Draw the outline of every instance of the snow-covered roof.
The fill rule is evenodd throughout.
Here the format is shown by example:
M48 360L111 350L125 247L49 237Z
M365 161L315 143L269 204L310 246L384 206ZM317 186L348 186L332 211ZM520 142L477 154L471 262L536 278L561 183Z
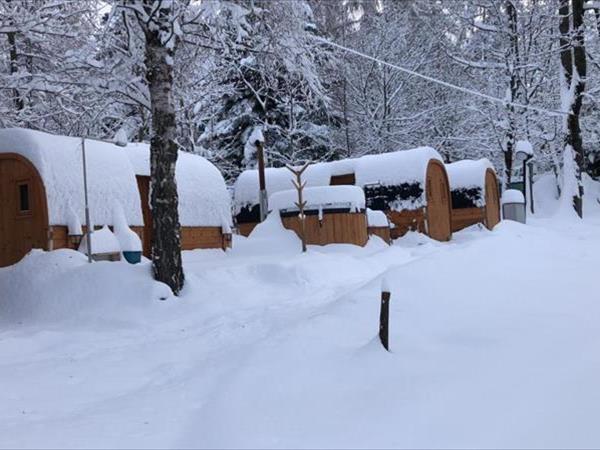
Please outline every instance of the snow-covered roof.
M356 185L363 186L374 183L389 186L417 182L422 184L426 177L427 168L430 160L436 160L443 162L439 153L431 147L420 147L415 149L364 156L356 160L355 169Z
M383 211L373 210L367 207L367 222L369 227L389 227L390 224L386 215Z
M494 168L490 161L484 158L477 160L463 160L448 164L446 166L450 186L451 190L475 188L481 188L484 192L486 173L489 168L495 173Z
M176 177L179 200L179 207L180 225L185 226L218 226L229 228L231 223L230 197L223 177L219 170L211 163L201 156L179 151L176 168ZM130 144L124 149L130 160L136 175L150 176L150 153L148 144Z
M0 153L16 153L28 159L38 171L42 179L46 191L49 225L66 225L73 222L85 223L81 138L59 136L22 128L12 128L0 130ZM138 189L132 167L122 148L112 144L86 139L86 160L87 164L89 205L92 222L97 225L113 224L113 209L115 202L120 203L125 212L127 223L131 226L142 226L143 222Z
M442 161L441 155L431 147L421 147L415 149L372 155L367 155L359 158L313 164L304 172L302 179L307 182L307 187L316 186L329 186L331 176L354 173L357 186L363 187L369 184L378 184L390 186L416 182L424 184L428 164L431 159ZM259 201L258 170L248 170L241 173L234 185L234 214L238 214L243 207L256 205ZM295 178L287 168L270 168L265 170L266 190L269 195L292 188L291 181Z
M341 185L339 186L321 186L304 188L303 193L303 199L306 203L305 209L309 210L333 208L349 208L353 210L360 210L365 208L365 198L363 190L358 186ZM270 210L296 209L296 203L298 200L298 191L294 189L274 193L269 198L269 206Z

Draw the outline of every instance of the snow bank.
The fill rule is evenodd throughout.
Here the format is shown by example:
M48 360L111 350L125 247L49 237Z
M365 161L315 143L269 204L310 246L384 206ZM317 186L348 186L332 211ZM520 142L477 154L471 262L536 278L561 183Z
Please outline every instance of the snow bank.
M310 210L332 208L349 208L354 211L364 210L365 206L365 198L363 190L357 186L339 185L341 186L328 186L308 187L303 189L303 199L306 203L305 210ZM273 211L288 209L297 209L298 193L299 192L294 189L274 193L269 198L269 208Z
M36 331L40 330L40 325L47 322L66 322L77 324L86 317L85 327L90 328L93 324L106 325L113 329L118 327L125 322L139 322L152 311L152 303L163 305L156 300L172 296L168 286L153 280L150 262L133 265L126 262L96 262L89 264L83 254L72 250L62 249L49 252L34 250L27 255L17 264L0 270L0 284L2 291L0 298L0 323L20 323L24 325L36 324Z
M35 166L43 181L47 199L49 225L65 225L85 222L81 138L58 136L28 129L12 128L0 130L0 152L9 152L16 153L26 158ZM93 223L112 225L113 209L113 201L117 200L122 204L125 211L127 223L131 226L142 226L143 222L139 194L133 170L121 147L108 143L91 140L86 140L86 156L90 213Z
M231 224L230 197L224 180L219 170L211 163L201 156L179 151L176 169L176 178L179 197L179 207L180 225L185 226L221 226L228 228ZM148 144L131 144L126 147L126 152L133 166L136 175L150 176L150 150Z
M389 227L390 224L386 215L383 211L373 210L367 207L367 218L368 226L373 227Z
M109 226L105 226L99 230L95 230L91 235L91 251L92 255L114 253L121 253L121 247L118 239L108 227ZM87 255L87 245L88 233L82 239L79 247L79 251Z

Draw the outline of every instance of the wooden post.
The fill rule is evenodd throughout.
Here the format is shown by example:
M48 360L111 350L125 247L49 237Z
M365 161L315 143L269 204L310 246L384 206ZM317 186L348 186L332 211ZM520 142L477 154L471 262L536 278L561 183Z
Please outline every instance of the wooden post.
M307 247L306 243L305 222L304 208L306 205L306 201L303 200L303 190L307 182L302 182L301 177L303 173L308 167L311 163L306 163L301 169L297 169L290 165L286 165L287 169L291 171L295 176L297 180L292 180L292 183L298 192L298 202L295 203L299 210L299 214L301 229L301 233L302 251L306 253Z
M382 290L385 288L382 288L381 297L380 321L379 330L379 337L382 344L385 349L389 352L389 304L391 293L387 290Z
M260 217L260 221L263 222L266 218L268 210L267 197L265 175L264 150L263 144L259 139L255 143L257 150L258 167L259 177L259 199Z

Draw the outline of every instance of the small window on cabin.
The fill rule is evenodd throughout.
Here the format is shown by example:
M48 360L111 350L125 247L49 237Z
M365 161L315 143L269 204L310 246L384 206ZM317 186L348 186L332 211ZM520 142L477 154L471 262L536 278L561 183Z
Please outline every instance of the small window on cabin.
M19 204L18 202L19 208L19 213L23 214L31 212L30 201L30 194L29 183L18 183Z

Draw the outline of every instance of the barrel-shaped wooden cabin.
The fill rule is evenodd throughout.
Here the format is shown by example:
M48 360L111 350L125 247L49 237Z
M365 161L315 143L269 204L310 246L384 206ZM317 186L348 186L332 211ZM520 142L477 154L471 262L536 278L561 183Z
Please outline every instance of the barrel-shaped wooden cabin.
M306 203L304 210L304 230L306 243L311 245L344 244L350 244L363 246L368 242L367 222L364 192L357 186L318 186L316 187L308 187L303 190L303 199ZM296 204L298 200L298 193L296 189L275 192L269 199L269 209L274 212L279 212L284 227L294 231L300 238L302 231L302 224L299 214L299 210Z
M500 220L500 202L498 180L493 165L486 159L478 160L463 160L446 165L450 183L452 199L452 231L458 231L474 224L481 223L491 230Z
M218 249L225 249L231 246L231 200L223 177L218 169L211 163L201 156L179 151L175 173L179 204L178 210L181 229L181 242L182 250L205 249L213 248ZM145 225L143 233L143 254L149 257L152 243L152 212L150 208L150 157L149 146L145 144L128 144L124 150L131 162L139 190L142 211Z
M451 199L447 174L441 156L434 149L427 147L365 156L360 158L313 164L306 171L303 177L308 186L343 185L356 185L364 190L367 208L384 212L393 226L391 230L391 238L395 239L410 230L423 232L440 241L448 241L451 237ZM242 172L234 187L234 212L240 233L247 236L259 220L258 191L258 172L254 170ZM292 175L287 169L266 169L266 187L269 195L291 187Z
M63 248L77 249L85 228L85 215L81 139L72 137L57 136L33 130L14 128L0 130L0 267L16 263L33 248L48 250ZM144 227L144 219L152 220L147 201L147 193L139 189L130 152L135 150L88 139L86 143L87 182L91 220L95 229L105 225L113 227L117 220L124 220L129 227L139 235L147 250L149 226ZM230 204L223 178L215 175L215 167L192 176L193 168L180 171L178 163L178 182L183 185L204 179L206 171L212 174L211 185L217 185L209 196L219 200L218 205L213 201L204 204L180 190L182 223L193 223L197 234L204 236L203 228L208 226L212 234L214 226L222 227L221 235L229 230ZM194 215L197 208L212 212L188 221L187 214ZM196 238L187 248L203 248L204 238ZM221 248L228 238L213 239L214 246ZM139 149L145 148L147 153L148 145L139 144ZM115 210L121 211L116 218ZM184 155L182 161L190 158Z
M385 212L393 226L390 233L393 240L412 230L422 232L439 241L447 241L451 239L451 203L448 179L442 159L438 152L428 146L414 149L364 156L351 161L355 172L342 174L339 163L333 163L338 179L345 177L349 180L353 174L355 184L364 188L367 207L371 209Z

